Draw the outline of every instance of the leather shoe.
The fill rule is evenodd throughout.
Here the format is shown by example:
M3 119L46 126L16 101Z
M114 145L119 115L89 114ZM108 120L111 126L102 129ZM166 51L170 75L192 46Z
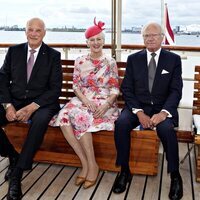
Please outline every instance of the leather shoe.
M75 185L78 186L85 182L86 178L87 177L77 176L76 180L75 181Z
M169 195L169 199L174 200L180 200L182 198L183 194L183 185L181 176L177 177L171 179L171 183Z
M131 176L130 172L121 172L120 174L115 181L113 188L113 192L118 194L124 192L126 189L126 184L131 181Z
M9 158L10 164L6 173L5 172L5 177L4 177L6 181L10 178L13 171L17 163L19 156L19 155L18 153L15 157Z
M21 183L21 179L16 177L11 177L9 180L9 186L7 196L7 200L20 200L22 198Z

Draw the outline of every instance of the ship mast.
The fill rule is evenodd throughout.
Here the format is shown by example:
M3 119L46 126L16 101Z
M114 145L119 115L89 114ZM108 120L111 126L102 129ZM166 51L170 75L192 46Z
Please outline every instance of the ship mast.
M161 25L164 31L165 31L164 18L164 7L165 3L164 0L161 0Z

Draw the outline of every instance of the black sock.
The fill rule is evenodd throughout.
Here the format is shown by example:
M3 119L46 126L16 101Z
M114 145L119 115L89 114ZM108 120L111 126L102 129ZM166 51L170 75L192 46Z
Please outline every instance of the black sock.
M19 156L19 153L15 150L14 150L8 155L9 159L11 159Z
M179 170L177 170L175 171L170 173L170 177L172 178L176 178L180 177L180 175Z
M22 169L18 167L17 167L13 170L12 175L12 177L16 177L20 179L22 178L23 173L23 169Z
M121 168L121 172L131 173L130 172L130 170L129 165L122 165Z

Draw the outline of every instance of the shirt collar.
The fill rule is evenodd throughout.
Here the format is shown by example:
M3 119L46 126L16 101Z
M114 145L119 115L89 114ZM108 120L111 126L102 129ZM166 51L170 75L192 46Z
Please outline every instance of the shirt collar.
M156 53L156 57L159 57L161 50L161 48L160 48L155 52L153 53ZM152 52L151 52L147 49L146 48L148 56L152 56L151 55Z
M35 52L38 52L42 44L37 48L33 50L37 51ZM28 44L28 52L32 49Z

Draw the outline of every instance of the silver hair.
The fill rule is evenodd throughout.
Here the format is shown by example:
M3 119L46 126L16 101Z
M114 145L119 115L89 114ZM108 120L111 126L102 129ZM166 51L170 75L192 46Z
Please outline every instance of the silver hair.
M44 21L42 19L38 18L34 17L36 18L33 18L27 21L26 26L26 31L29 25L32 21L36 20L40 21L40 22L42 25L45 31L46 29L46 27Z
M155 22L150 22L152 23L149 23L144 26L143 27L141 31L141 33L143 36L145 32L148 27L151 26L157 27L160 31L161 34L164 35L164 31L160 24L159 24Z

